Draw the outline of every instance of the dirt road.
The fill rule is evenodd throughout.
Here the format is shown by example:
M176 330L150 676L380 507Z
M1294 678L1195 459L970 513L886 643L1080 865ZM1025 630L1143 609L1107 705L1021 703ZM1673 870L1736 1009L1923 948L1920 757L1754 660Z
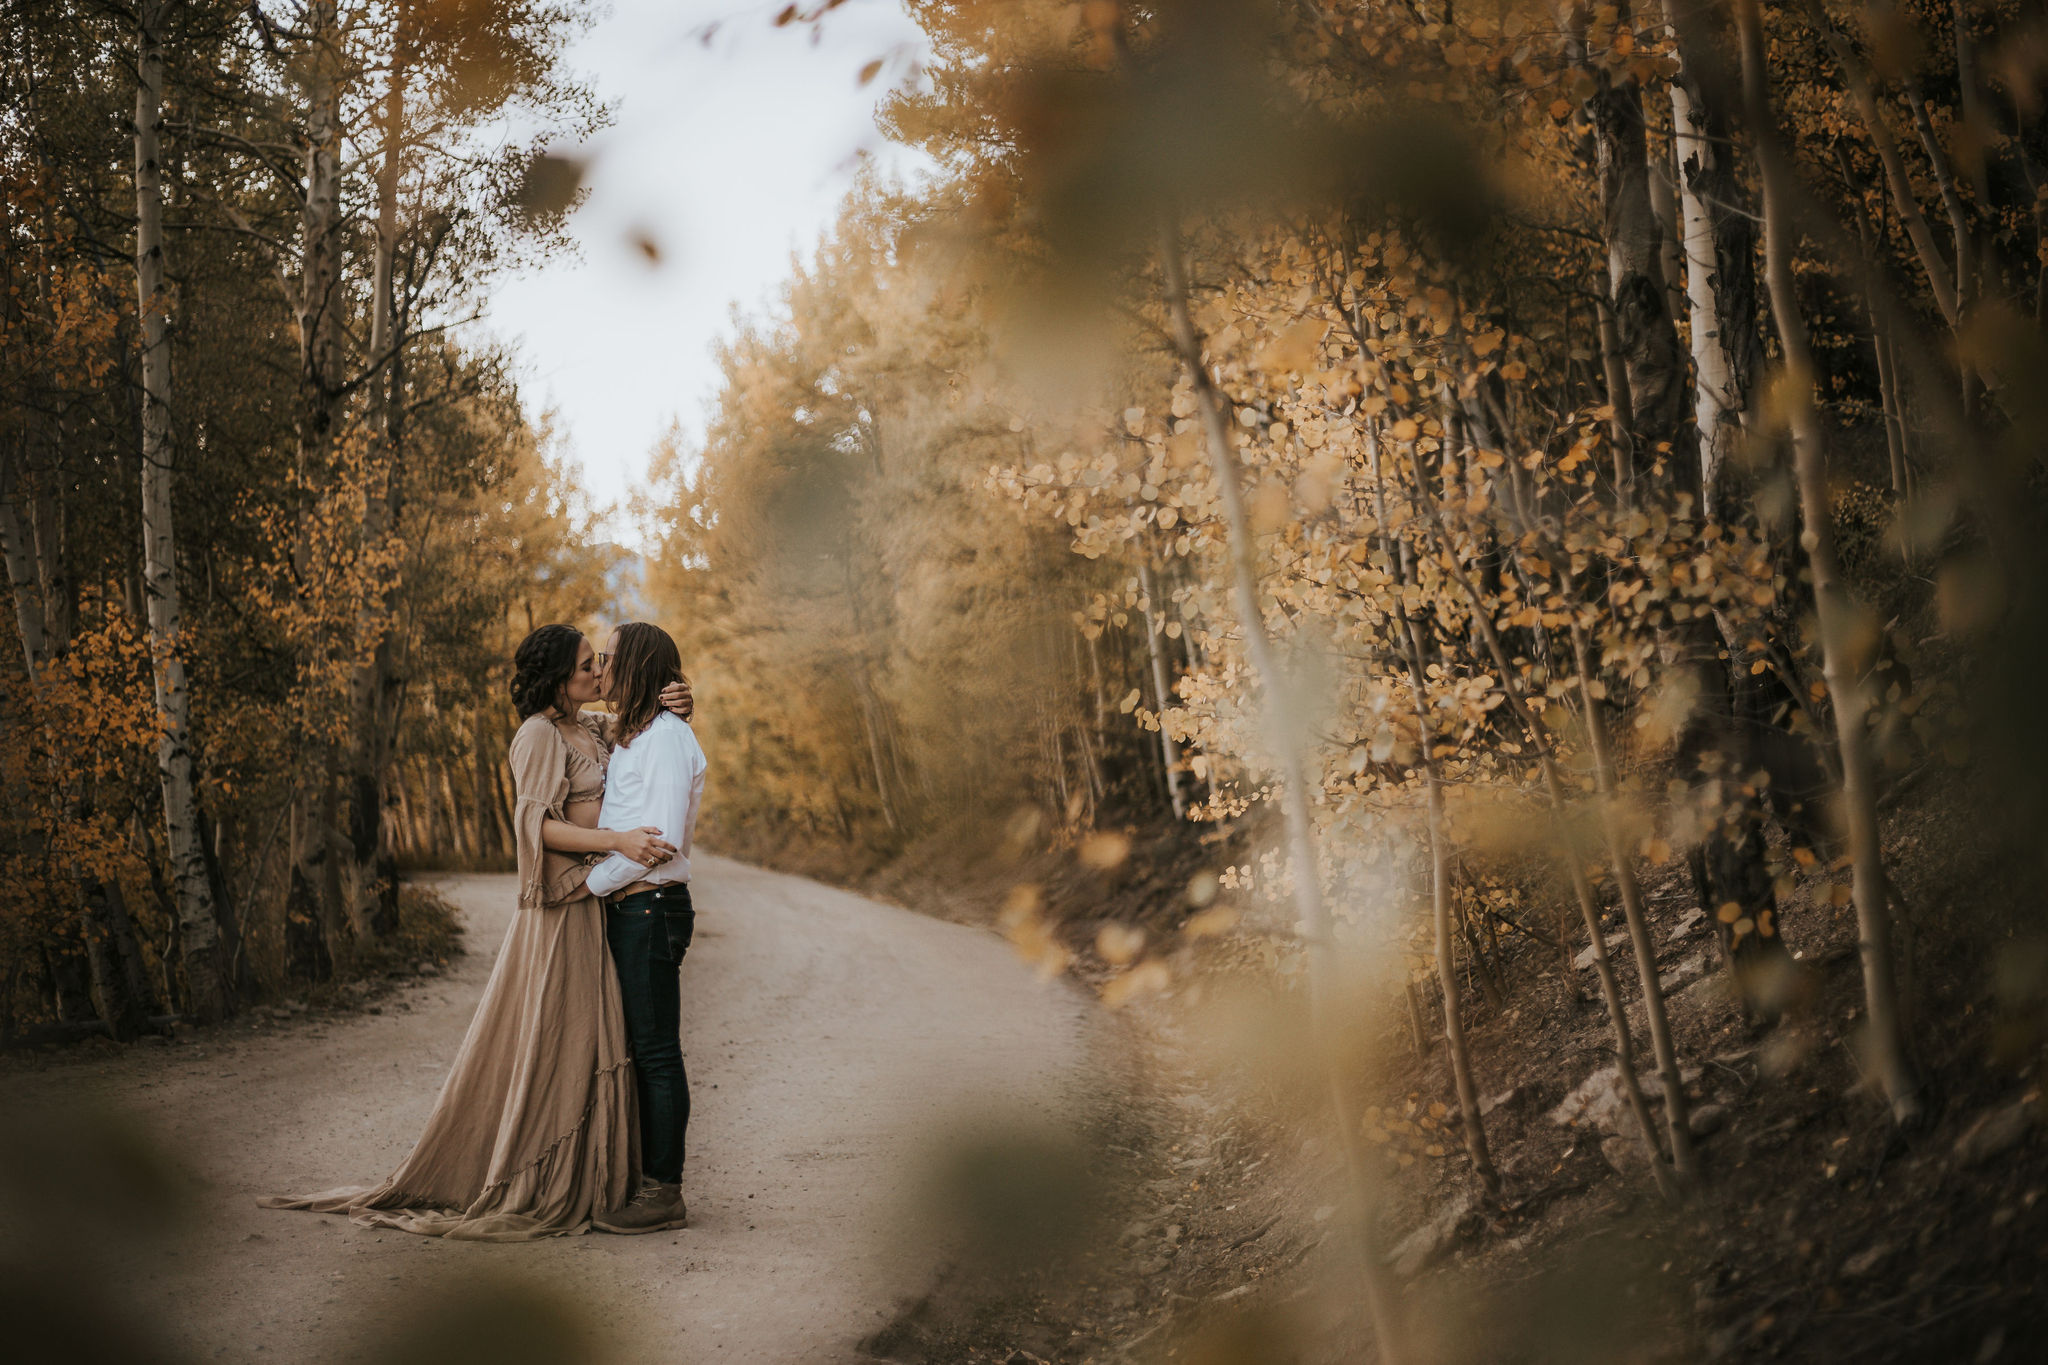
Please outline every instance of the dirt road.
M1068 985L1038 983L996 938L789 877L705 857L696 873L698 935L684 969L685 1041L695 1100L687 1187L694 1225L682 1232L629 1239L594 1235L523 1245L462 1244L356 1228L340 1218L257 1209L258 1195L375 1181L404 1155L426 1116L491 967L514 902L511 876L460 876L435 883L466 915L469 951L448 972L383 998L381 1014L337 1014L262 1032L239 1026L95 1061L69 1061L0 1077L16 1113L83 1100L131 1112L197 1181L193 1219L170 1246L146 1241L107 1253L120 1293L200 1361L361 1360L396 1298L425 1286L505 1278L572 1307L611 1360L785 1364L858 1359L854 1344L929 1282L946 1250L934 1236L906 1232L900 1213L924 1178L928 1145L955 1123L1007 1122L1020 1113L1071 1124L1085 1112L1097 1045L1091 1004Z

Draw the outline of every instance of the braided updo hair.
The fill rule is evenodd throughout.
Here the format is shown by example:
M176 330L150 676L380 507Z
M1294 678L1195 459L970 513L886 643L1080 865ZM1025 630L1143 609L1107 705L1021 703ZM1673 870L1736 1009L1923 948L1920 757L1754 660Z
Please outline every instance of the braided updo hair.
M583 635L574 627L562 624L550 624L536 628L519 644L514 657L515 671L509 686L511 699L522 721L555 705L561 691L573 674Z

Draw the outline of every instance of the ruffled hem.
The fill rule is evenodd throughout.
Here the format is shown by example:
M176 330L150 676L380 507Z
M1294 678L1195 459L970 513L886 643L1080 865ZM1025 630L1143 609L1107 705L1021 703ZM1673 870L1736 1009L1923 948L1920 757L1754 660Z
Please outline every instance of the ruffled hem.
M558 1206L526 1213L563 1179L562 1161L584 1157L587 1149L577 1140L586 1136L601 1105L610 1104L615 1112L630 1113L620 1076L633 1065L630 1058L592 1073L592 1094L579 1121L521 1167L486 1185L466 1207L391 1186L343 1187L302 1197L266 1196L257 1201L262 1208L346 1214L354 1224L459 1240L520 1241L587 1233L593 1213L592 1201L611 1195L615 1175L608 1151L593 1152L592 1168L546 1201ZM630 1178L619 1182L618 1202L631 1194Z
M602 1089L616 1082L618 1074L632 1067L632 1060L628 1058L592 1073L592 1096L578 1122L570 1130L553 1140L542 1152L526 1165L487 1185L479 1196L479 1200L487 1197L495 1190L504 1188L528 1172L545 1163L550 1163L562 1145L581 1135L588 1128Z

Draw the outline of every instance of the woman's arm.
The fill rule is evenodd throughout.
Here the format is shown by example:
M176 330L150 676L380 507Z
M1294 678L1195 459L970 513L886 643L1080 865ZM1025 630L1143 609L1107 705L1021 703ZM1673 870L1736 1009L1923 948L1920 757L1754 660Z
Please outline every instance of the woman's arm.
M616 851L619 834L615 831L587 828L555 818L547 818L542 822L541 837L544 846L557 852L572 853L608 853Z
M632 861L646 865L662 860L676 851L674 846L661 838L661 829L651 826L623 831L585 828L570 822L549 818L542 821L541 836L544 846L555 851L574 854L591 853L620 853Z
M690 721L694 713L694 697L688 682L674 682L665 686L658 697L664 709L677 715L686 722ZM578 712L577 719L588 726L600 741L609 749L616 743L617 717L607 712Z

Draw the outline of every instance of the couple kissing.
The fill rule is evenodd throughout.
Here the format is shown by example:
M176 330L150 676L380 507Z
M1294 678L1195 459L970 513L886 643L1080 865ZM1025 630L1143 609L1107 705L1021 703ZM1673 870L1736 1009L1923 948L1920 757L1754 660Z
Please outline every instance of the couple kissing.
M347 1213L357 1224L467 1240L514 1241L585 1232L643 1233L685 1226L687 1214L681 1186L690 1098L680 1039L680 966L694 932L689 855L707 764L689 722L694 706L675 641L656 625L629 622L613 631L602 652L574 627L548 624L533 631L516 650L510 695L521 721L508 755L516 794L518 909L465 1039L414 1150L382 1184L261 1200L265 1207Z

